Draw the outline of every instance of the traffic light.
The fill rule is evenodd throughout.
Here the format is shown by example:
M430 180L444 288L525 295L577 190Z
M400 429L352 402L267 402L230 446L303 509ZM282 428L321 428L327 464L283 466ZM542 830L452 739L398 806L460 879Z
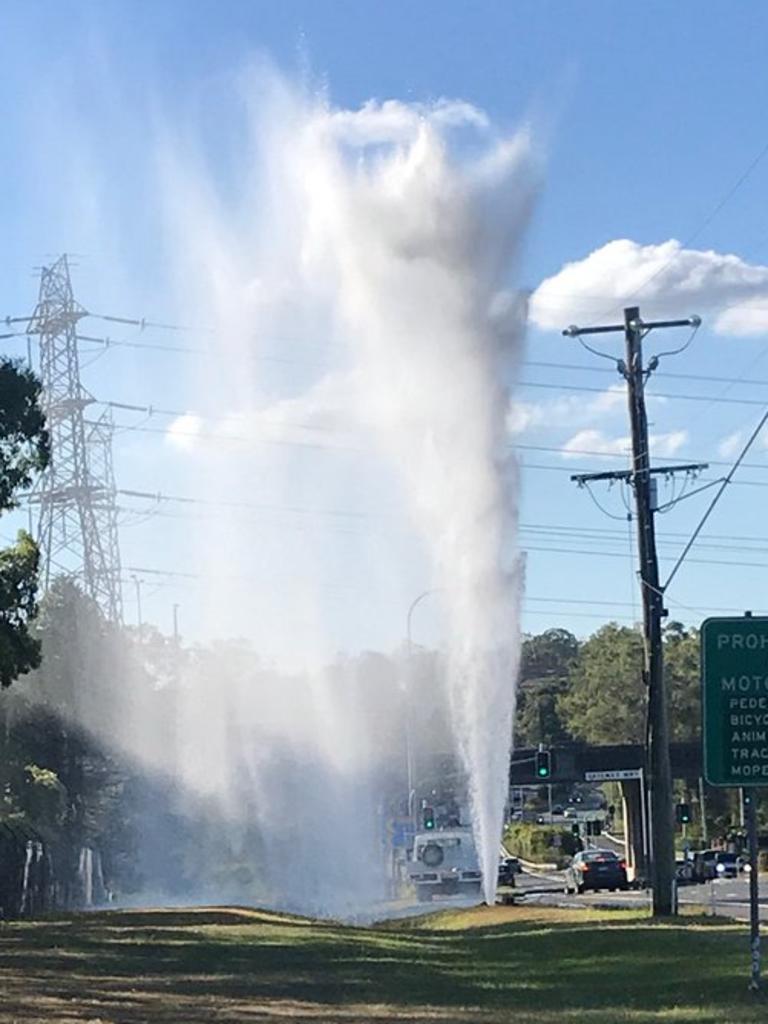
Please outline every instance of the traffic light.
M423 806L423 826L425 830L435 830L435 813L433 807L429 806Z
M551 754L549 750L539 749L536 754L535 763L535 772L537 779L546 780L551 777Z
M581 833L581 828L579 822L573 822L571 826L571 830L574 836L579 837Z
M691 823L691 810L689 805L685 803L680 803L676 805L676 819L678 824L683 825Z

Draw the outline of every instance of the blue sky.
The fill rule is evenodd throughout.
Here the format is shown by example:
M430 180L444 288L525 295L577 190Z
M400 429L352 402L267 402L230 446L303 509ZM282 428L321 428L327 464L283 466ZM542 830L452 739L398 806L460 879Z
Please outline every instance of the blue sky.
M624 405L604 392L618 381L607 362L588 355L554 329L556 324L620 317L624 283L644 281L660 259L665 269L638 301L678 316L701 312L705 323L689 350L663 363L648 394L683 396L651 401L649 414L667 460L727 461L767 400L768 325L763 325L759 297L768 292L758 268L768 264L767 157L753 164L768 143L765 56L768 10L748 3L561 3L185 2L127 3L6 3L0 11L4 52L0 72L2 264L0 314L19 314L35 301L34 267L61 250L80 253L75 279L78 296L92 310L179 319L165 267L163 232L149 168L158 124L195 126L217 186L231 198L241 185L236 116L228 100L245 67L265 55L288 75L324 80L334 105L354 109L370 98L425 102L448 96L472 102L503 129L530 120L546 154L544 180L525 250L521 278L532 290L575 260L580 272L549 287L560 303L532 324L518 393L521 409L522 545L528 552L524 627L532 631L556 624L584 634L611 617L630 622L638 613L633 557L619 489L594 491L610 519L568 480L570 473L623 466L620 439L627 434ZM761 583L768 564L765 519L767 448L758 440L737 483L725 495L669 595L671 614L693 624L713 609L767 609ZM376 528L363 526L355 538L335 530L317 570L333 595L332 631L338 648L393 647L403 635L404 605L430 583L423 560L408 537L391 543L403 571L374 588L362 574ZM190 355L116 347L83 371L94 394L112 400L183 411L201 397L188 372ZM119 487L204 497L206 481L162 435L168 420L116 413L118 423L159 432L128 430L115 437ZM127 514L122 540L124 564L194 572L180 519ZM146 576L144 614L169 629L171 603L179 603L185 632L205 635L205 613L194 584ZM265 503L317 508L318 459L307 451L300 467L265 496ZM662 554L669 561L703 512L705 499L694 497L658 519ZM296 393L313 372L299 358L293 368L265 362L256 368L265 393L282 399ZM343 512L374 513L387 499L387 484L360 484L350 455ZM301 558L316 557L310 528L262 568L301 573ZM688 258L654 249L672 238L697 252L687 283L673 274ZM282 531L290 515L262 514L252 545ZM617 239L630 239L636 249L610 249L600 266L580 262ZM750 280L752 313L723 319L723 310L741 303ZM422 637L435 638L428 602L420 608ZM146 333L139 340L178 344L180 337ZM735 269L718 258L732 253L743 261ZM191 332L180 342L191 347L203 343ZM586 455L559 452L568 443ZM126 590L127 618L136 613ZM138 513L150 506L124 501Z

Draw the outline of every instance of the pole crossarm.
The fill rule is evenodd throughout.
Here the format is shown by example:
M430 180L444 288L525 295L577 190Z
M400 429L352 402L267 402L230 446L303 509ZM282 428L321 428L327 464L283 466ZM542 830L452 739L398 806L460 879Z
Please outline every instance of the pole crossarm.
M683 319L651 321L643 321L638 317L633 318L629 325L634 329L646 333L651 330L658 328L670 328L690 326L697 327L701 325L701 319L697 314ZM577 337L584 335L625 332L626 324L621 324L593 326L581 328L575 325L571 325L562 331L562 336Z
M637 471L632 469L617 471L609 471L596 473L571 475L570 480L581 486L588 482L624 480L622 481L630 481L637 475ZM670 476L678 472L688 473L701 471L710 467L708 463L700 463L696 464L683 464L671 466L651 467L642 472L652 475L665 475Z

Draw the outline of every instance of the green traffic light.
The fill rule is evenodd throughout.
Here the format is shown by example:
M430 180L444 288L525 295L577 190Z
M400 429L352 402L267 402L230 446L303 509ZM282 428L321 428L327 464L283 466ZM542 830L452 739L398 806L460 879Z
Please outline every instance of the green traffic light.
M539 778L540 777L546 777L550 774L548 770L545 766L541 766L538 771Z

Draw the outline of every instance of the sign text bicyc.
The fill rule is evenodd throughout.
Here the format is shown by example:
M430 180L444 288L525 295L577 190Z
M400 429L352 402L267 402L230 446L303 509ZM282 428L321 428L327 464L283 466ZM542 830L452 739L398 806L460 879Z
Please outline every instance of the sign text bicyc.
M707 618L701 629L702 691L704 759L704 774L708 784L720 786L768 785L768 617Z

